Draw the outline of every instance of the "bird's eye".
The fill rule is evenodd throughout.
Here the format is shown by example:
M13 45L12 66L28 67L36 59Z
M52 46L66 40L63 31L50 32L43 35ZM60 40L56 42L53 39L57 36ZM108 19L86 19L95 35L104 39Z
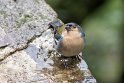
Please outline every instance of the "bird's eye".
M69 25L67 26L72 27L72 25Z

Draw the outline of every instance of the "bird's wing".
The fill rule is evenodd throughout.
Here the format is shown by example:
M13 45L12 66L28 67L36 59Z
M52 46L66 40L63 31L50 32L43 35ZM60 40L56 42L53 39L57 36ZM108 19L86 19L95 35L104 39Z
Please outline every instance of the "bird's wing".
M86 42L85 38L85 34L81 27L79 25L78 27L81 37L82 39L83 37L84 43L83 47L85 48Z
M85 37L85 33L82 31L83 32L79 32L81 33L81 37Z
M58 49L61 47L61 43L63 39L62 35L57 41L56 44L55 48Z
M59 41L62 37L61 35L56 34L54 35L55 39Z

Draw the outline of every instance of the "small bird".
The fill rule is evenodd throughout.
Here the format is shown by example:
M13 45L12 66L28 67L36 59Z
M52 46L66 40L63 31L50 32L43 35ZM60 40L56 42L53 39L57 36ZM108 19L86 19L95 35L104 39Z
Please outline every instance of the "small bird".
M58 37L56 33L54 34L56 34L55 37L56 39L56 36L58 41L56 49L62 56L67 57L71 57L79 55L82 51L85 46L85 34L80 26L75 23L68 23L64 25L62 25L62 27L61 36L60 33ZM56 29L56 32L59 32L57 30L60 28Z
M57 47L57 51L62 55L66 57L70 57L79 55L79 53L81 53L85 45L85 38L84 40L85 35L81 27L75 23L67 23L64 28L62 32L61 37L59 40Z

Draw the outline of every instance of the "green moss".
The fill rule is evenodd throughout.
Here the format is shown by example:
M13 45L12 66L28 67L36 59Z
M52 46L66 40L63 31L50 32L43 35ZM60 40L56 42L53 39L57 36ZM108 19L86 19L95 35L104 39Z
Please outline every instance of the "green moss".
M21 16L19 20L18 22L17 20L17 28L18 28L23 24L30 20L32 16L28 14L25 14Z
M30 17L31 19L31 16L27 14L25 14L21 17L20 21L23 23L25 23Z
M49 17L45 16L41 13L40 15L39 13L39 17L42 19L46 19L51 20Z
M2 15L6 13L5 11L1 10L0 13Z
M0 13L0 15L3 15L5 19L7 16L6 11L1 10Z
M39 4L40 2L40 0L35 0L35 2Z
M41 18L41 19L45 19L49 17L44 16L42 13L39 15Z

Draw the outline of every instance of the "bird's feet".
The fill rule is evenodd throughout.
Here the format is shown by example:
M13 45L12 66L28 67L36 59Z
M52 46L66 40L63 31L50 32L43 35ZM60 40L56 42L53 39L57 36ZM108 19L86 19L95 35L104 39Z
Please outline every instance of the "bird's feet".
M78 56L67 57L63 56L60 57L61 65L62 67L67 69L76 67L76 63L77 64L81 61L80 56L76 55Z

